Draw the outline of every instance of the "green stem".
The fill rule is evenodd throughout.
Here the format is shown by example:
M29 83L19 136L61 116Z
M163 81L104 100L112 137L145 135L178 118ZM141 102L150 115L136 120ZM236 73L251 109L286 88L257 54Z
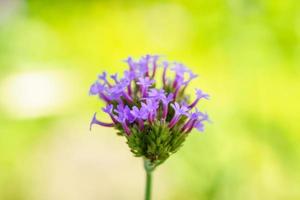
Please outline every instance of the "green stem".
M152 166L150 161L146 159L144 159L144 166L146 173L146 179L145 196L145 200L151 200L151 196L152 184L152 173L154 169L153 166Z

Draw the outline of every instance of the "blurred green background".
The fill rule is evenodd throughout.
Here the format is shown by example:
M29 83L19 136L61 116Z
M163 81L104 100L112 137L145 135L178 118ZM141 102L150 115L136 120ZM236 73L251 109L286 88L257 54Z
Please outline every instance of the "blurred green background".
M0 0L0 196L0 200L56 200L143 199L144 175L141 159L133 158L123 138L117 137L113 130L96 127L89 133L88 126L93 113L103 105L95 98L87 96L89 87L103 69L111 73L121 72L126 66L120 61L130 55L137 57L148 53L161 54L172 60L182 61L201 76L193 85L200 87L212 96L211 100L202 104L202 109L208 111L213 121L207 128L204 134L193 132L181 150L156 171L154 179L154 199L165 200L296 200L300 199L300 150L299 145L300 115L300 3L295 0L216 0L212 1L198 0L126 0L89 1L85 0Z

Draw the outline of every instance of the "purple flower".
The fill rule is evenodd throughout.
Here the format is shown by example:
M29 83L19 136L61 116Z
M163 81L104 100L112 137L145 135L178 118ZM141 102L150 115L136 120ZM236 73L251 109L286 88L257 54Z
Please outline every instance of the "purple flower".
M171 105L173 108L175 112L175 116L178 115L187 115L187 111L189 110L186 106L182 105L178 105L180 104L176 102L176 103Z
M182 83L182 84L184 87L182 90L182 92L183 94L191 81L198 77L199 76L190 71L189 74L190 75L188 80ZM180 88L177 88L175 92L175 99L174 97L175 101L178 94Z
M189 74L189 78L186 82L182 83L186 86L193 80L199 76L190 71Z
M203 93L202 90L196 90L197 97L191 104L187 104L189 96L184 93L190 82L198 76L184 65L176 62L160 61L160 56L156 55L146 55L136 60L129 56L125 61L128 65L130 69L123 73L123 77L118 77L118 74L109 75L105 72L99 75L97 80L90 88L89 95L97 95L108 104L101 110L111 117L113 123L104 123L97 120L95 115L90 125L96 124L110 127L114 126L118 128L122 127L124 133L129 137L133 130L138 127L141 132L147 127L147 130L158 124L167 124L170 132L172 132L174 126L181 127L181 133L189 133L194 127L203 131L203 122L208 120L207 116L196 109L195 113L191 111L198 103L202 98L207 99L209 98L208 94ZM160 69L162 74L161 81L162 88L157 88L155 82L155 77ZM168 77L168 68L175 73L175 78ZM184 117L188 119L184 122L182 119ZM107 77L111 78L111 84ZM170 109L170 104L173 109ZM160 66L163 68L158 68Z
M125 71L124 74L124 79L129 81L129 84L127 86L128 95L131 96L132 94L132 90L131 83L135 78L135 73L132 71Z
M192 71L189 69L181 63L179 63L175 62L173 67L170 69L173 71L175 71L176 75L176 76L180 76L184 77L185 73L189 73Z
M97 121L96 114L97 113L95 113L90 124L90 130L91 130L93 125L95 124L100 125L106 127L114 127L114 124L112 123L105 123L98 120Z
M131 135L131 132L126 122L126 119L124 115L120 115L117 117L117 121L121 124L123 128L125 133L129 136Z
M160 89L160 90L153 88L151 90L150 88L149 95L148 93L149 98L153 98L157 100L163 99L166 98L165 92L164 89Z
M148 98L147 100L146 98L146 104L141 103L143 104L141 105L146 105L144 106L146 110L147 110L151 113L152 112L156 112L157 108L158 110L159 104L156 100Z
M104 85L100 84L98 81L96 82L90 87L90 92L89 90L90 95L97 95L106 102L108 103L112 100L105 94L107 90L107 89Z
M148 77L144 78L139 78L137 84L145 88L150 88L148 87L152 86L155 81L156 80L152 80Z
M191 114L189 121L186 123L182 129L182 131L186 133L190 133L194 127L195 128L199 130L199 131L203 131L204 130L204 126L203 122L206 121L210 122L208 115L205 113L203 113L197 110L196 108L196 112Z
M135 62L137 61L134 61L130 56L126 61L130 67L130 71L134 73L135 77L143 77L148 75L146 75L148 72L148 61L146 57L142 57L139 61Z
M175 152L181 147L184 140L192 130L196 129L200 131L204 131L204 126L209 119L207 114L199 111L196 107L198 103L201 99L208 99L209 95L202 92L202 90L196 90L196 99L191 102L185 88L198 76L181 63L162 60L160 56L148 54L139 58L128 57L125 61L128 65L128 69L122 73L110 75L104 72L98 76L97 81L92 84L89 91L90 95L96 95L106 102L106 106L101 110L108 115L111 119L108 123L102 122L97 119L95 114L90 124L90 129L95 124L106 127L113 127L118 130L118 135L124 136L131 151L135 156L144 158L146 169L154 169L161 163L165 161L167 157Z
M95 83L91 85L89 93L91 95L99 95L99 93L103 92L105 89L105 87L97 81L96 83L95 81Z
M182 81L178 81L180 80L177 81L178 85L176 83L176 87L173 98L174 98L174 101L176 101L178 95L180 90L181 84L182 86Z
M163 106L163 110L162 119L165 120L167 116L168 112L169 103L173 101L174 97L175 96L171 93L166 96L166 92L162 89L158 90L159 89L151 89L149 93L149 97L147 98L153 98L154 100L158 102L162 102Z
M186 132L185 131L187 132L193 128L194 126L194 125L199 118L199 117L203 115L203 113L201 113L197 108L196 111L194 113L190 113L189 115L189 119L185 124L182 129L182 132Z
M204 130L204 125L203 123L204 121L211 122L207 113L202 113L201 118L198 119L194 125L194 129L195 128L200 131L203 132Z
M195 78L195 76L192 72L192 71L187 68L187 67L180 63L174 63L174 66L170 69L176 73L175 79L173 83L173 87L175 90L174 99L175 101L181 87L183 86L187 87L187 86L191 80ZM187 81L183 80L185 79L185 75L187 72L190 76L189 80Z
M149 68L150 62L153 57L154 56L149 55L145 55L147 56L141 57L138 61L134 61L130 56L127 60L124 61L129 64L130 69L135 75L135 77L149 77Z
M112 80L113 79L117 85L119 83L118 78L118 74L116 74L118 73L114 74L110 76Z
M175 113L172 119L169 124L169 128L170 128L174 127L177 122L179 121L181 116L188 116L188 110L189 110L186 106L182 105L180 105L176 102L175 104L171 104L172 108L174 109Z
M136 118L136 116L134 116L131 112L130 108L126 105L124 109L124 113L125 117L130 124L134 122Z
M109 89L109 92L111 99L118 100L121 98L119 97L124 97L124 98L127 102L132 103L132 101L133 101L131 97L127 92L126 90L130 83L131 82L126 79L121 79L118 83Z
M140 61L139 59L140 73L141 71L143 75L144 73L146 77L149 77L149 62L151 58L151 56L149 55L145 55L147 56L141 57Z
M125 71L124 74L124 79L126 79L130 81L134 80L136 77L134 72L132 71Z
M203 93L203 91L199 89L196 89L196 93L197 97L201 99L202 98L209 99L209 95L205 93Z
M113 105L112 104L108 104L105 108L101 109L104 110L102 111L108 114L112 114L113 110Z
M185 73L188 73L192 71L190 70L185 66L181 63L179 63L175 62L173 66L172 68L171 66L171 71L174 71L175 72L177 77L184 77Z
M202 90L196 89L196 94L197 98L196 99L189 107L191 109L195 107L199 101L199 100L203 98L208 100L209 99L209 95L205 93L204 94Z
M167 95L169 96L166 96L161 99L163 103L164 104L168 105L169 103L173 101L173 96L175 96L171 93L169 94Z
M142 103L142 109L144 109L149 113L148 115L148 119L151 124L154 122L155 118L157 115L157 109L159 108L159 104L156 100L149 98L147 99L146 100L146 104L144 103Z
M163 112L162 116L163 120L165 120L168 114L169 103L173 101L174 97L175 96L171 93L166 97L162 98L163 106Z
M131 114L132 112L132 114L135 118L144 120L148 119L149 112L148 111L145 107L141 107L140 109L136 106L135 105L132 109Z
M156 80L152 80L148 77L144 78L139 78L137 84L138 85L140 86L140 91L142 95L142 97L144 97L148 94L147 93L148 88L152 86L155 81Z
M108 81L107 78L107 74L108 73L104 72L97 77L101 80L110 87L111 87L111 85Z
M113 100L119 100L121 97L123 92L126 87L124 89L124 87L121 83L115 85L107 91L108 93L109 98Z
M136 66L136 65L132 57L128 57L126 60L123 60L129 65L130 71L133 71Z
M166 87L167 83L166 73L169 66L169 63L166 61L164 61L163 64L163 69L164 67L163 72L163 77L162 82L163 80L163 86Z
M113 109L113 105L111 104L106 104L108 105L101 110L106 113L111 117L112 120L116 125L117 121L115 117L114 118Z
M129 123L133 123L134 122L136 118L131 112L130 108L126 105L127 106L121 105L120 104L116 107L118 108L115 110L119 117L121 117L122 120L125 119L125 121Z
M149 115L149 114L145 107L141 107L140 109L137 107L135 106L133 107L131 112L133 116L137 119L139 126L140 130L143 130L144 128L144 121L142 120L147 120Z
M201 119L200 117L195 124L195 125L194 127L200 131L203 132L204 130L204 126L203 122L206 121L211 123L211 119L210 121L209 117L207 113L202 113Z
M155 55L151 57L152 59L152 68L153 66L152 80L154 78L156 74L157 66L158 65L157 62L159 58L159 56L157 55Z
M125 132L128 136L131 135L131 132L127 124L127 121L131 120L131 116L128 116L129 112L128 114L128 108L124 107L122 106L124 105L118 105L116 111L116 113L119 115L115 117L117 121L121 124Z
M198 130L202 132L204 131L204 125L201 121L197 121L194 125L194 127Z

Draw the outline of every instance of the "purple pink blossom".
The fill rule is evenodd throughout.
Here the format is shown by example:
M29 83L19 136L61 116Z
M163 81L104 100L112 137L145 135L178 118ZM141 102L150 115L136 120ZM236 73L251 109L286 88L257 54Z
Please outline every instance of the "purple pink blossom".
M184 134L190 133L194 128L200 131L204 130L205 122L209 121L208 114L199 111L196 107L202 99L209 99L209 95L205 93L200 89L196 89L196 98L191 102L188 101L189 97L185 93L191 81L199 77L184 65L178 62L160 61L161 57L157 55L145 55L138 60L129 57L124 61L130 69L123 73L124 77L119 77L118 74L109 75L105 72L99 75L97 80L91 86L89 91L90 95L95 95L104 101L106 106L101 110L110 117L111 122L103 122L97 119L95 113L92 119L90 126L96 125L95 124L106 127L114 127L124 132L128 137L132 134L132 130L136 128L142 133L146 126L149 128L158 124L166 124L170 131L175 128L179 130ZM159 73L161 76L157 77ZM157 72L161 69L160 73Z

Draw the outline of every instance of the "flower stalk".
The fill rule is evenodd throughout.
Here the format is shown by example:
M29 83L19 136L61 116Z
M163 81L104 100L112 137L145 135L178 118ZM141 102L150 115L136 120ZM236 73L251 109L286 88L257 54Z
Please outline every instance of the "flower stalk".
M146 173L146 177L145 192L145 200L151 200L152 188L152 175L155 168L152 166L151 161L147 160L149 159L144 159L144 168Z

